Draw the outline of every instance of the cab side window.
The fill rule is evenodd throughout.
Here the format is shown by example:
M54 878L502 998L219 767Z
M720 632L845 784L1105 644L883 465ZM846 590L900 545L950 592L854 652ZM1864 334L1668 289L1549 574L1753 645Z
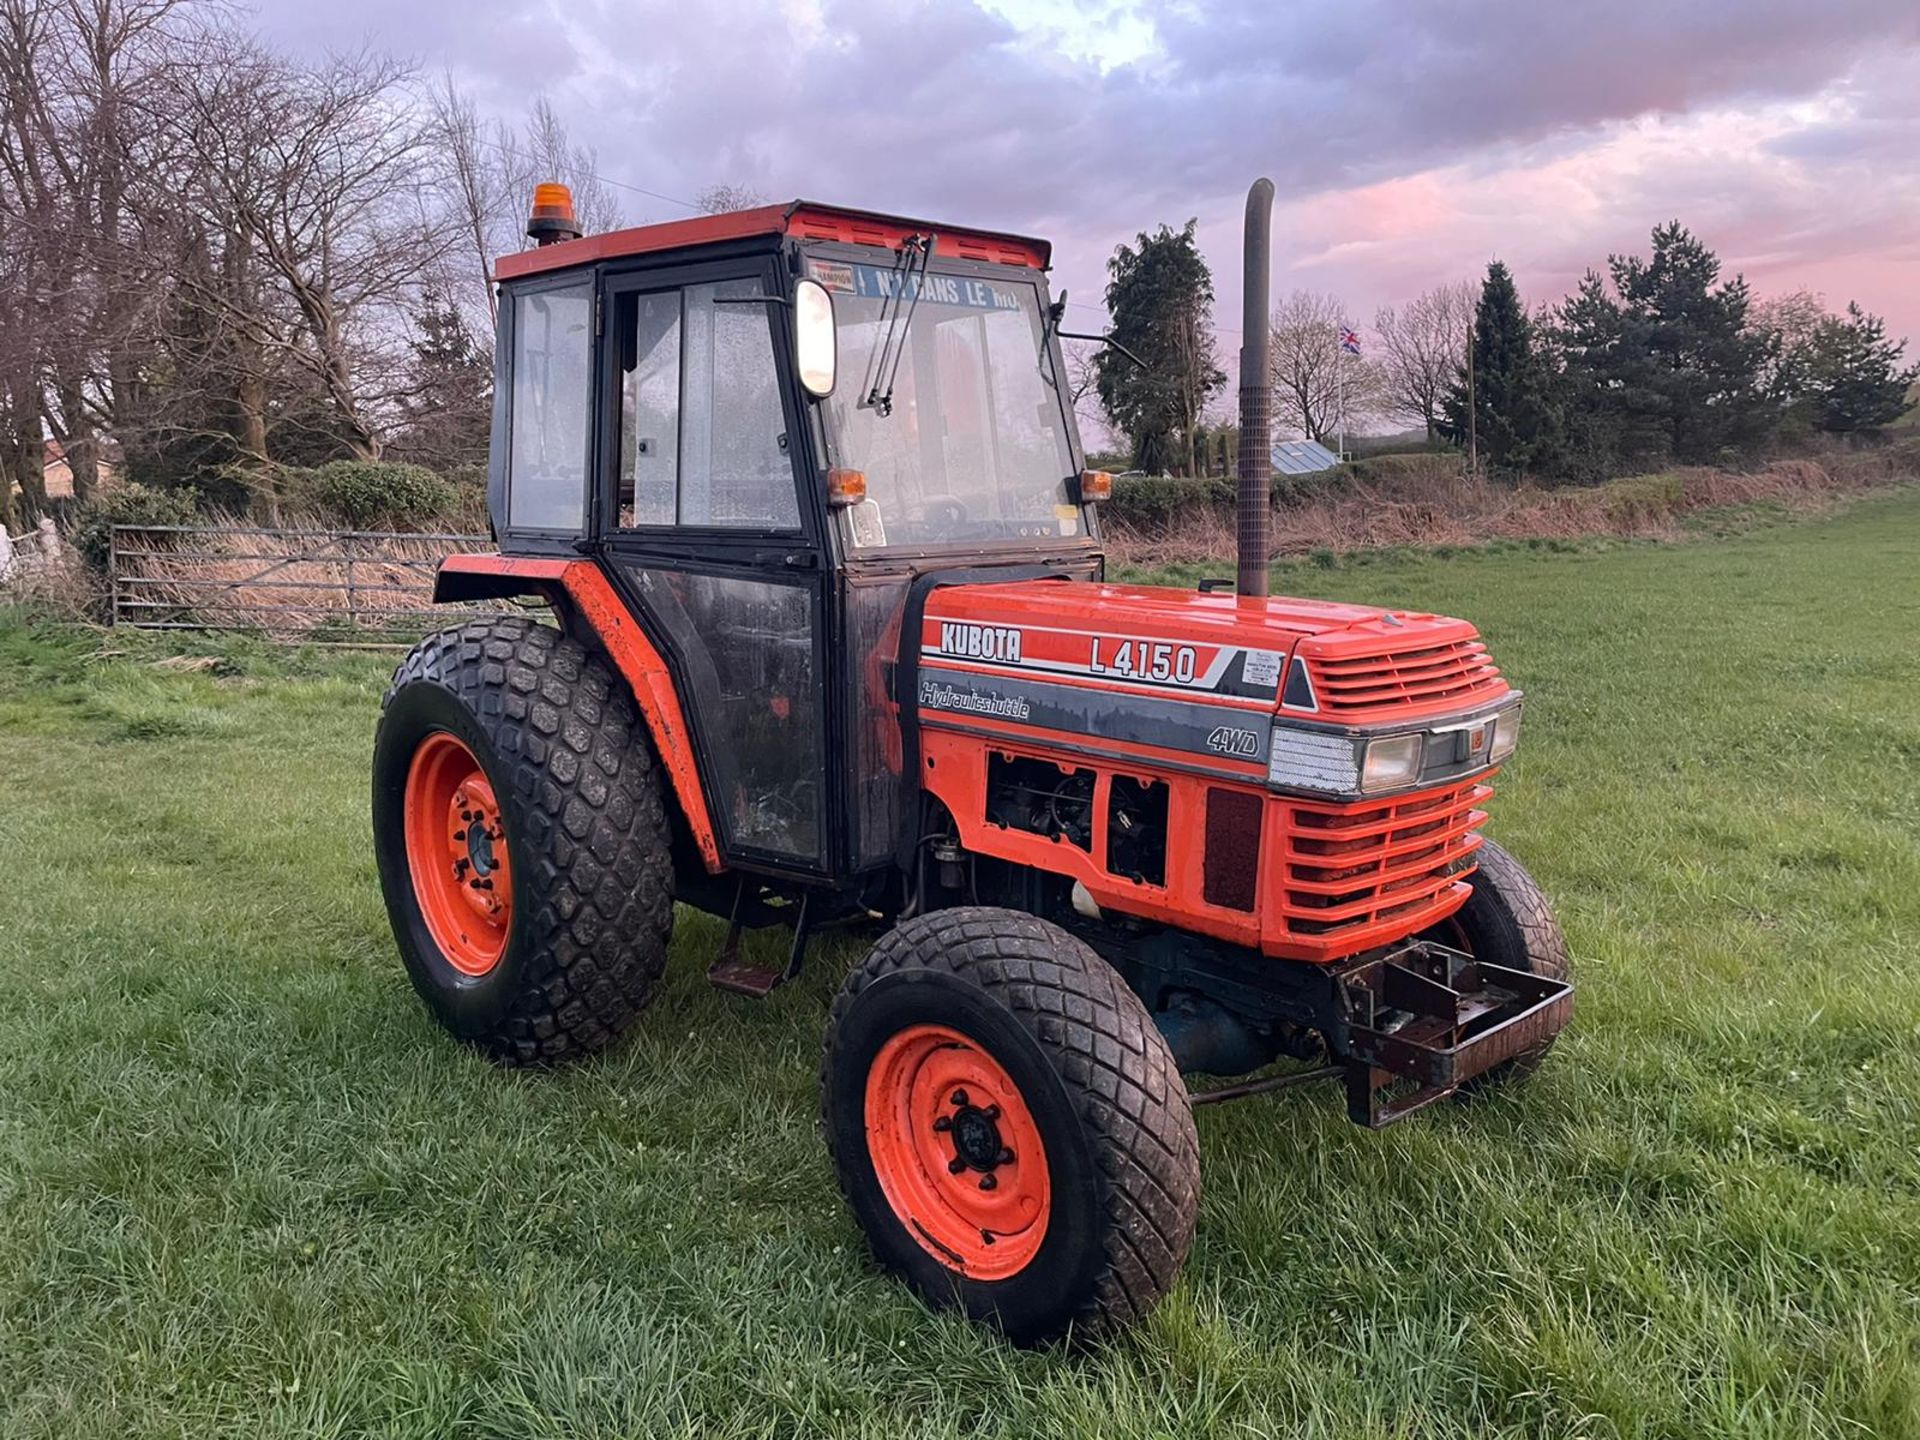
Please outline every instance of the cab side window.
M673 525L798 530L800 522L785 419L762 284L756 277L620 296L614 309L620 345L619 522L623 528Z
M512 529L579 531L584 528L591 391L591 287L580 285L518 294L513 298L512 375L508 469L508 526Z

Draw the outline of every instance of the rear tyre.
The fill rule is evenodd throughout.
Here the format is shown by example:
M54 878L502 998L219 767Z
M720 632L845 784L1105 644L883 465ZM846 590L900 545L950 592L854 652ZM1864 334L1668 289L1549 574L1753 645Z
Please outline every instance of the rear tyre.
M449 1030L505 1063L537 1065L606 1049L653 996L664 967L673 916L669 834L657 768L631 697L603 663L555 628L503 615L438 633L421 642L400 667L385 698L375 741L372 794L375 853L392 928L411 980L435 1017Z
M1168 1047L1137 998L1093 950L1050 923L1008 910L969 906L916 917L890 931L846 980L831 1010L822 1069L823 1124L842 1190L881 1263L904 1278L928 1301L995 1324L1020 1344L1118 1328L1145 1316L1172 1286L1191 1243L1199 1195L1198 1144L1187 1093Z
M1472 896L1462 909L1428 934L1431 939L1456 948L1490 964L1562 980L1570 975L1570 958L1565 940L1544 894L1516 859L1499 845L1485 840L1477 855L1477 870L1471 878ZM1538 1069L1558 1037L1550 1037L1465 1083L1458 1092L1462 1097L1524 1079Z

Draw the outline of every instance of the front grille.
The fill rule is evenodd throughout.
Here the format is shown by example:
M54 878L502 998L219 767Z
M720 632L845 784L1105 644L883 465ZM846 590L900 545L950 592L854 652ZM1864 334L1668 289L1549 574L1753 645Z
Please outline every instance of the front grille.
M1203 861L1203 898L1207 904L1251 912L1258 901L1257 874L1264 800L1258 795L1211 786L1207 791Z
M1411 915L1438 900L1471 866L1470 858L1482 841L1476 830L1486 819L1482 806L1492 793L1491 787L1477 779L1442 789L1368 805L1347 806L1290 800L1284 847L1285 924L1292 934L1322 939Z
M1393 652L1335 658L1307 655L1307 664L1319 711L1328 715L1344 715L1390 707L1458 707L1504 692L1508 688L1479 639L1462 639Z

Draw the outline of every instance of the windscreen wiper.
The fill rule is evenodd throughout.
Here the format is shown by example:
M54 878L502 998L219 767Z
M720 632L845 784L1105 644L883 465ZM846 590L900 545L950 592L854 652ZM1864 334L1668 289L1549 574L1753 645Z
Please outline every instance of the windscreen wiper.
M893 271L893 288L883 304L884 334L863 380L863 396L859 405L876 409L883 418L891 414L893 392L912 319L921 292L936 239L933 233L910 235L903 240Z

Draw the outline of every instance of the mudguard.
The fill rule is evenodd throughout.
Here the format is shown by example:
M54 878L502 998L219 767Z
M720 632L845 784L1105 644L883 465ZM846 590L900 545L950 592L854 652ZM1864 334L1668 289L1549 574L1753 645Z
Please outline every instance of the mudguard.
M719 874L725 868L698 771L692 739L666 662L592 560L551 557L510 557L493 554L456 554L444 560L435 578L435 603L508 598L522 594L555 600L564 595L626 679L664 765L689 830L709 873Z

